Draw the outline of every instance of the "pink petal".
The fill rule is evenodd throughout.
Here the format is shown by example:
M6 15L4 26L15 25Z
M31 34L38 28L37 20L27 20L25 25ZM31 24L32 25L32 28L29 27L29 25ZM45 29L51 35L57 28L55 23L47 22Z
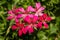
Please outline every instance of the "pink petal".
M15 13L18 13L19 11L19 9L15 9Z
M42 26L42 22L40 22L37 24L38 28L40 28L41 30Z
M42 16L43 16L43 13L40 13L37 15Z
M35 14L35 16L39 16L37 11Z
M35 15L38 16L42 16L43 14L41 8L40 8L36 11Z
M24 8L19 8L19 11L23 13L25 12Z
M7 14L13 14L12 10L11 10L7 12L9 13Z
M23 33L22 30L18 30L18 35L21 36L22 36Z
M27 15L28 14L22 14L22 18L24 19Z
M45 9L45 7L41 7L37 10L41 12Z
M37 28L37 24L32 25Z
M48 24L45 22L43 23L45 28L48 28Z
M28 6L27 11L30 12L35 12L35 10L32 6Z
M9 16L8 15L7 20L10 20L14 18L13 16Z
M31 27L28 29L29 33L30 34L34 32L34 29Z
M22 16L22 14L18 14L17 17L17 18L21 18Z
M40 3L36 3L36 7L38 10L41 6L41 4Z
M33 18L34 15L33 14L29 14L27 15L31 18Z
M25 22L30 23L31 23L31 20L29 16L26 16L24 19Z
M18 20L16 17L15 22L19 22L19 18Z

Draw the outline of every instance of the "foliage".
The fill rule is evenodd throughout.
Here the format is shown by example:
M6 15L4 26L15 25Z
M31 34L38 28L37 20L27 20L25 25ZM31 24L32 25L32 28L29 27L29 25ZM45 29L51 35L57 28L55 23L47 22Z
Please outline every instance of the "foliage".
M59 15L60 11L60 0L0 0L0 40L60 40L60 13ZM6 20L6 19L8 15L7 14L8 10L11 10L15 5L18 9L18 7L22 7L25 8L30 5L33 5L31 6L36 7L34 6L36 2L41 2L42 5L46 7L45 11L43 12L50 14L48 15L52 16L53 19L55 19L51 21L49 25L49 29L43 29L36 31L31 35L28 35L28 34L22 37L18 37L17 33L12 31L9 27L13 24L13 20L11 21Z

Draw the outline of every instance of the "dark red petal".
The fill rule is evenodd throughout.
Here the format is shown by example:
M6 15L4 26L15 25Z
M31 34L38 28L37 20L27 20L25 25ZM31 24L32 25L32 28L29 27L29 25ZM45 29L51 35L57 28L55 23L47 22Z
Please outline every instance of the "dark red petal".
M43 21L44 20L43 16L40 16L39 19L39 21Z
M19 21L18 23L17 21L16 24L19 28L20 24Z
M53 19L51 17L47 17L46 20L47 21L51 21Z
M19 27L22 28L24 27L24 24L20 24Z
M17 28L17 26L16 25L12 25L12 30L16 30Z
M38 28L40 28L41 30L42 26L42 22L40 22L37 24Z
M23 26L22 30L25 35L27 32L27 28L26 27L24 28Z
M48 17L46 13L44 13L43 16L44 20L45 19Z

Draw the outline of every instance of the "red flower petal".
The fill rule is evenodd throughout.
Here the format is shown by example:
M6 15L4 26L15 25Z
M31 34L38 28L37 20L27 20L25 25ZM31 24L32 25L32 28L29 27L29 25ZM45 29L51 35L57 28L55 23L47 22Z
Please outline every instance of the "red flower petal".
M30 34L34 32L34 29L31 27L28 29L29 33Z
M23 28L24 26L24 24L20 24L19 22L16 22L16 24L18 27Z
M16 30L17 28L17 26L16 25L12 25L12 30Z
M46 20L47 21L51 21L52 20L51 17L47 17Z
M27 28L26 27L24 28L23 26L22 30L25 35L27 32Z
M22 30L18 30L18 35L21 36L22 36L23 33Z
M28 16L27 15L24 19L25 22L30 23L31 23L31 18Z
M48 24L45 22L43 23L45 28L48 28Z
M38 28L40 28L41 30L42 26L42 22L40 22L37 24Z
M43 18L46 19L48 17L47 14L43 14Z
M39 19L41 21L45 20L44 19L43 16L40 16Z
M37 22L38 18L38 16L34 16L32 22L35 23Z
M22 28L24 27L24 24L20 24L19 27Z

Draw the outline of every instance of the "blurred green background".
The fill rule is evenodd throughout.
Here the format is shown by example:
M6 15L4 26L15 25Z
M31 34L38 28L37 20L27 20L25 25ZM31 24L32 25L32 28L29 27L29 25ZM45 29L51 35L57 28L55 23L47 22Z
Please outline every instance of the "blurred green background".
M60 0L0 0L0 40L60 40ZM25 8L30 5L34 7L35 7L35 3L38 2L39 2L43 5L41 6L45 6L46 8L44 12L49 14L49 15L53 17L54 20L51 21L49 25L49 29L45 30L47 29L44 29L36 31L31 35L27 35L22 37L18 37L17 34L17 32L12 32L11 29L8 29L11 24L12 26L12 21L7 21L6 19L8 15L7 14L8 10L11 10L15 5L18 9L18 7L22 7Z

